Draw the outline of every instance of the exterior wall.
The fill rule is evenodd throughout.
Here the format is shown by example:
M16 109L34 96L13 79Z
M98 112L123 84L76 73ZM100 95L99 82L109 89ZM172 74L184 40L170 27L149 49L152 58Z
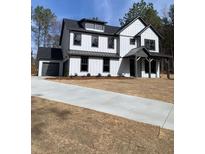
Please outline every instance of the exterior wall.
M130 36L133 37L134 36L138 33L144 28L145 28L145 25L138 19L136 20L127 27L122 31L121 30L120 35Z
M121 31L119 35L120 35L119 40L120 46L119 44L120 50L120 56L122 56L122 57L126 55L130 50L137 47L137 41L135 41L135 45L130 45L130 39L134 39L132 38L138 33L144 28L145 28L145 25L138 19L135 21L123 30Z
M119 33L119 37L114 39L114 49L109 49L108 46L108 36L98 35L99 39L99 42L98 47L91 47L92 34L82 33L81 38L81 46L75 45L73 45L73 32L70 32L65 28L63 33L62 48L65 53L69 50L75 50L88 51L101 52L118 53L122 57L126 55L130 50L137 47L137 41L135 41L135 45L130 45L130 39L142 30L146 26L138 19L137 19L127 27ZM89 65L88 72L81 72L80 69L81 61L81 57L77 56L75 57L71 57L69 60L68 68L69 75L75 75L76 72L79 76L85 76L89 73L94 76L99 74L97 73L99 73L103 76L108 76L106 75L111 74L111 76L123 75L129 77L130 75L130 66L129 59L127 58L121 58L117 60L111 59L110 60L110 72L108 73L103 73L103 59L101 58L93 58L89 57ZM159 52L159 39L157 35L153 32L151 28L149 28L141 34L141 46L144 46L144 39L151 39L155 40L156 45L155 43L156 50L151 52ZM141 67L138 71L139 76L144 77L148 77L148 73L145 73L144 65L143 60L140 66ZM160 71L159 67L160 65L158 61L157 66L157 73L155 74L151 74L151 77L160 77ZM39 68L40 66L40 61L39 63Z
M119 63L118 75L122 75L128 77L130 77L130 62L128 58L120 58Z
M150 39L155 40L155 51L151 50L149 51L154 52L159 52L159 39L157 35L153 32L151 28L149 28L141 34L141 45L144 46L144 39Z
M117 53L117 40L115 37L114 44L114 49L112 49L108 48L108 37L106 36L102 36L98 35L99 37L98 47L92 47L91 44L92 36L93 35L89 34L82 33L81 38L81 46L75 45L73 45L74 34L72 31L70 34L70 49L73 50L80 50L87 51L102 52Z
M88 73L92 74L91 75L91 76L95 76L99 74L99 73L103 76L107 76L109 73L112 76L117 76L119 65L119 60L115 59L110 59L110 72L103 72L103 59L101 58L93 58L89 57L88 64L88 72L81 72L80 70L81 64L81 57L71 57L70 60L70 66L69 75L75 75L77 73L78 76L87 76Z
M70 40L69 35L69 30L66 29L66 27L64 27L63 32L61 46L63 53L63 57L66 58L67 58L67 52L69 49L69 38Z
M137 43L135 40L135 45L130 45L130 39L134 37L128 36L120 36L119 41L120 39L120 56L122 57L126 55L130 50L137 47Z
M43 63L46 62L48 63L53 62L58 62L59 64L59 76L62 76L63 74L63 61L51 60L39 60L39 65L38 72L38 76L42 76L42 71Z

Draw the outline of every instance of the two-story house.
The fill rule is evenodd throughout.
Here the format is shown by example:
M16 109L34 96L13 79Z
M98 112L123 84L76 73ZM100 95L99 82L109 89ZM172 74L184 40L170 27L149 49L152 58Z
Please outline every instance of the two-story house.
M100 75L105 76L117 76L121 75L126 76L145 77L160 78L160 62L161 58L169 58L169 56L160 54L159 49L159 41L162 37L152 26L145 23L141 17L135 17L133 20L121 27L109 26L106 22L87 19L75 20L67 19L63 19L60 40L61 48L39 48L37 56L39 63L38 76L72 76L76 75L81 76L85 76L89 75L94 76Z

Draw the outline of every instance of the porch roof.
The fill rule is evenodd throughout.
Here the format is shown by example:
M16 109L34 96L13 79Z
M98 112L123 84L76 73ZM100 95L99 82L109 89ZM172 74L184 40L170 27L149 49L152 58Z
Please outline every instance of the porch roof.
M68 54L72 56L82 56L97 57L106 57L113 58L117 58L117 59L121 57L118 55L119 54L104 52L99 52L87 51L73 50L69 50Z
M167 55L156 52L151 52L147 49L145 48L147 47L141 46L143 47L134 48L129 51L124 57L124 58L136 56L139 57L151 57L155 58L153 57L158 58L172 58L172 57L171 55Z

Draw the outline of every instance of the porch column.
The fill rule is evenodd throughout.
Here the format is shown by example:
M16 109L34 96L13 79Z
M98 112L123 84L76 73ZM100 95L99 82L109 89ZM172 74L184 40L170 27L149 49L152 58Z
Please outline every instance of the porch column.
M151 60L150 59L148 60L149 64L149 78L151 78Z
M137 72L137 56L135 56L135 77L138 77Z
M135 77L138 77L138 64L137 63L141 57L139 57L135 56Z

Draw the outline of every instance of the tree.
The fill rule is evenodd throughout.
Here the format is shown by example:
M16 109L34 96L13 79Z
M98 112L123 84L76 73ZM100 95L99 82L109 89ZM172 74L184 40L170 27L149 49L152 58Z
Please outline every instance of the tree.
M148 3L148 4L143 0L141 0L141 1L137 3L133 3L132 9L131 7L128 12L129 13L126 13L122 19L119 19L120 23L121 27L122 26L127 23L131 21L134 18L139 16L141 17L147 22L153 25L154 27L159 28L161 25L161 20L159 16L158 17L158 13L156 9L155 11L153 4L152 3Z
M173 58L174 56L174 5L170 5L169 11L168 12L168 16L163 17L162 20L163 25L162 26L160 30L160 31L162 34L164 38L161 42L161 52L167 54L172 55ZM174 72L174 57L172 60L171 67L171 71ZM163 70L165 68L162 68L162 72Z
M171 7L170 8L168 13L171 20L171 23L174 27L174 4L173 4L169 6Z
M48 42L49 42L48 46L51 47L60 47L59 45L60 37L61 29L62 25L60 21L56 20L54 20L56 21L52 24L50 32L48 35Z
M55 21L56 17L54 13L48 8L44 8L43 6L38 6L33 10L32 8L32 31L34 34L34 40L37 47L41 46L42 44L45 48L47 46L48 42L48 35L53 22Z

